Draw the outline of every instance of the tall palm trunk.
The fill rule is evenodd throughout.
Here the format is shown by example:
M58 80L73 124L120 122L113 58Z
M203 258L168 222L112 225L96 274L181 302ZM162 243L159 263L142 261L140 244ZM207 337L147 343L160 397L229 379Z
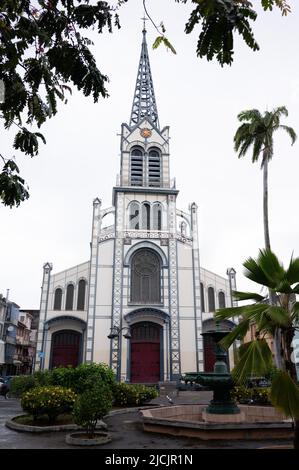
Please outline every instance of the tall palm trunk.
M263 208L264 228L265 248L269 250L271 249L270 245L269 228L268 207L268 158L264 150L263 167Z
M266 148L263 153L263 208L264 230L265 248L269 250L271 249L270 243L269 228L268 205L268 157ZM277 328L274 334L274 353L275 363L278 369L282 369L283 365L281 355L281 335L280 330L281 329ZM273 292L269 288L269 299L271 306L276 304L275 296Z

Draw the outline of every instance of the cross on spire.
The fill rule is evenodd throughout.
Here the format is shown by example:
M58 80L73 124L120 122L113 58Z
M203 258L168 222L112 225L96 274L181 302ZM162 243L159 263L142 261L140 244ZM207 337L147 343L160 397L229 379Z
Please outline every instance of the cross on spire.
M143 17L143 36L140 59L139 63L136 83L131 114L130 121L130 126L133 126L139 123L144 117L148 117L155 126L159 129L159 122L152 77L151 72L148 52L146 38L145 22L147 18Z

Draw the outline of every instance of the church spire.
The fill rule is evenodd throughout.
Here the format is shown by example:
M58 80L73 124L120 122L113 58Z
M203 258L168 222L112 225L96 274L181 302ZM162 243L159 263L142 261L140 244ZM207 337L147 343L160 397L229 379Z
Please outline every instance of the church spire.
M140 58L133 102L130 120L130 126L133 126L137 124L145 117L149 117L153 124L159 129L159 122L152 77L151 72L148 52L146 40L146 34L145 23L142 31L143 38Z

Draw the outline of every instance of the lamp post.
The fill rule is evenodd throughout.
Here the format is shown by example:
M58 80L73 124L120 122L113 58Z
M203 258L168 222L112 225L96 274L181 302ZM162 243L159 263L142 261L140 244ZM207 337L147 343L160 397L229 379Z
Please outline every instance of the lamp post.
M127 339L131 339L130 327L120 327L115 325L110 328L110 332L108 336L107 337L112 340L116 339L117 341L117 350L120 355L117 355L117 370L116 377L117 375L117 380L120 381L120 372L121 358L120 343L121 331L126 330L124 334L123 333L123 337Z

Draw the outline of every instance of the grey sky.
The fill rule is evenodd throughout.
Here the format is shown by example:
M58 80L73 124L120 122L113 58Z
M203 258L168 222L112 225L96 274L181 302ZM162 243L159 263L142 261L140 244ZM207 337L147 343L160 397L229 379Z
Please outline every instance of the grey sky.
M225 276L227 266L233 266L237 271L237 282L239 290L253 288L243 276L242 262L249 256L256 256L263 244L262 197L262 173L258 164L252 164L249 156L239 161L233 149L233 136L238 125L237 114L244 109L257 108L262 111L283 105L289 110L289 117L283 120L299 133L299 69L298 65L299 23L299 8L293 1L293 13L286 18L282 18L279 12L261 13L254 25L255 36L262 50L254 53L237 37L233 66L221 68L216 61L210 62L196 57L196 34L188 35L184 34L184 26L191 6L179 5L172 1L148 0L148 9L158 24L163 19L167 30L166 34L177 50L176 56L162 46L153 52L151 46L157 34L147 21L149 52L159 115L160 126L169 125L171 138L171 175L176 178L179 194L177 206L185 211L193 200L199 205L199 231L201 266ZM1 244L0 275L0 292L6 295L6 288L10 288L10 298L25 308L39 308L43 262L53 262L53 272L58 272L89 259L89 245L91 233L92 200L97 196L102 199L104 208L111 205L112 189L119 171L119 134L121 122L129 122L142 38L142 0L130 0L120 9L121 30L110 34L88 34L95 42L93 49L100 71L110 77L108 88L110 97L95 104L74 90L66 106L60 105L58 114L41 129L47 140L47 146L41 146L40 156L31 159L15 152L22 175L30 185L31 198L17 209L0 208ZM299 226L297 208L299 189L297 181L299 172L298 143L291 147L289 136L279 133L275 137L274 158L269 167L269 197L270 235L273 249L287 265L292 252L299 257ZM14 133L9 134L1 128L1 152L9 157L12 153L11 146Z

